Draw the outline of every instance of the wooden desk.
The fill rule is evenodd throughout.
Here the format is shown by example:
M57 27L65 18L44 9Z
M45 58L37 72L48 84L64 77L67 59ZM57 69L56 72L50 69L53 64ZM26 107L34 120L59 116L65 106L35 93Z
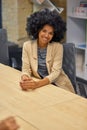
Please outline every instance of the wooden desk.
M19 85L20 78L21 72L19 71L4 65L0 64L0 119L4 118L8 116L13 115L15 116L18 122L21 127L20 130L87 130L87 101L86 99L72 93L66 91L60 88L56 87L52 85L48 85L37 89L32 91L22 91Z

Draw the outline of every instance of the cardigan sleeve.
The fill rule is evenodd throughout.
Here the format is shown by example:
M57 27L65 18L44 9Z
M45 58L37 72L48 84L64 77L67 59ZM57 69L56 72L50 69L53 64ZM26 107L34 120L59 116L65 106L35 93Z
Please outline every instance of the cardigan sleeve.
M31 76L31 69L30 64L29 51L30 51L29 47L29 43L31 41L27 41L29 42L26 42L23 44L22 57L22 75L25 74L29 76Z
M50 66L50 71L48 76L45 76L49 79L50 83L57 81L55 80L59 78L58 77L60 74L62 70L62 66L63 54L63 45L59 43L57 43L53 45L53 49L52 53L54 54L52 61L52 66Z

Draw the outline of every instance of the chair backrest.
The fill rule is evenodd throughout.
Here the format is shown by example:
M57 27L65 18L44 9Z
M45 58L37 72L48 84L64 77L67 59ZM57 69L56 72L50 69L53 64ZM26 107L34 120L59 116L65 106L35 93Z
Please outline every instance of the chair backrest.
M66 73L70 80L76 92L76 68L75 55L75 47L74 43L66 43L64 44L63 45L64 50L63 55L63 69L65 73Z
M8 45L6 41L7 41L7 33L5 29L0 29L0 63L2 63L8 65L9 65L9 56L8 49Z
M1 44L0 42L0 63L2 63L6 65L9 65L9 58L8 51L8 47L6 43L5 44Z
M0 32L0 43L6 43L7 41L7 30L6 29L2 29L1 27Z

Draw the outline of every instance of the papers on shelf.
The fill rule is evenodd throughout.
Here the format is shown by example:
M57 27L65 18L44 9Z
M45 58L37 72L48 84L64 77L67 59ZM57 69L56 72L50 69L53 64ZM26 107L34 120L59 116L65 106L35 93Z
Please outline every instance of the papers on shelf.
M74 7L72 12L73 12L74 15L81 16L85 16L86 18L87 14L87 7Z
M74 46L78 49L84 49L85 51L86 47L86 44L81 44Z

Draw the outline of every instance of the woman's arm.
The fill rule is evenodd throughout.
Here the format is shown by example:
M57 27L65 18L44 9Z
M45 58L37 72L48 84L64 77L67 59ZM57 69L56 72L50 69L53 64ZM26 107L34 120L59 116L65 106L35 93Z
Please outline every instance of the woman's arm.
M22 55L22 75L25 75L30 76L31 74L30 61L28 53L30 53L27 51L31 51L30 50L28 46L29 42L25 42L23 46Z
M45 77L44 79L38 80L37 81L33 79L30 77L29 78L25 78L27 79L25 80L20 81L20 85L23 91L24 89L25 91L31 89L35 89L49 84L50 83L49 79Z
M53 61L52 65L48 65L52 67L49 69L50 71L48 76L46 77L49 79L50 83L55 82L56 78L57 79L61 72L62 68L63 54L63 45L58 43L55 44L55 42L53 47L54 47L52 54L53 52L53 56L52 61L53 59L52 63ZM50 64L50 63L49 62L49 64Z

